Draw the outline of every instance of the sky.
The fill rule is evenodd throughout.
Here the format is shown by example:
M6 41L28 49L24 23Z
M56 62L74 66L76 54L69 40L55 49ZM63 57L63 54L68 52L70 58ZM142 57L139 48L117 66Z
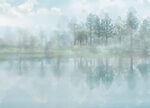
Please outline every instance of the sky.
M85 19L86 16L90 13L94 13L100 15L106 13L108 13L111 17L115 19L119 16L125 17L127 13L130 9L132 9L136 10L137 16L141 18L145 18L149 16L150 4L150 0L0 0L0 28L6 28L10 27L13 28L22 28L35 29L53 30L57 28L58 27L63 28L63 25L71 18Z

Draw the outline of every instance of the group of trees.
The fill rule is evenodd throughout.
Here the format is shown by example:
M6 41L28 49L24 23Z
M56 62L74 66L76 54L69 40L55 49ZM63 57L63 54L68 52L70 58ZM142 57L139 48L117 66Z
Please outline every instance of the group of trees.
M141 23L133 12L132 11L127 14L127 18L126 19L122 19L120 16L116 21L113 20L107 15L101 18L97 15L93 14L89 14L87 17L85 22L84 23L82 22L78 23L77 21L73 20L70 22L69 27L71 31L74 38L74 45L95 45L103 44L107 45L109 43L113 41L115 43L117 42L121 44L122 42L126 40L125 44L126 43L128 43L132 46L131 47L133 46L133 42L136 41L140 40L141 41L147 40L150 34L150 21L148 18L146 19ZM112 41L109 41L110 40Z
M63 28L66 28L64 29L56 29L52 34L51 32L48 36L44 31L39 31L39 33L35 34L31 32L23 30L20 30L17 34L14 39L8 39L4 42L1 38L0 46L16 46L21 49L33 49L42 48L47 50L49 48L55 46L77 45L85 45L89 46L102 45L107 45L118 44L122 45L123 44L127 44L131 47L138 45L143 48L147 48L149 46L150 40L150 19L148 18L147 18L143 20L139 20L134 12L130 11L127 15L127 16L123 18L119 17L115 20L110 18L108 14L106 14L102 16L101 17L95 14L90 13L86 18L86 19L81 21L77 20L71 20L68 22L66 22L68 26ZM4 45L1 44L4 43Z

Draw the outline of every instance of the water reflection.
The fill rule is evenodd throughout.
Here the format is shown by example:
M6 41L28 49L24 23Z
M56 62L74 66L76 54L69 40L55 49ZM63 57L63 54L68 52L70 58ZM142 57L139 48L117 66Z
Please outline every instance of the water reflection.
M147 59L137 58L132 56L128 58L117 57L119 58L109 58L107 57L99 59L95 58L72 58L68 59L64 58L51 58L27 60L21 57L17 60L13 60L1 61L0 64L1 65L0 70L0 107L5 108L9 108L11 105L11 108L47 108L51 107L56 108L74 108L78 107L80 108L87 107L85 108L101 107L105 108L109 107L113 108L120 107L146 107L150 106L149 102L150 98L150 88L148 85L149 83L150 63Z

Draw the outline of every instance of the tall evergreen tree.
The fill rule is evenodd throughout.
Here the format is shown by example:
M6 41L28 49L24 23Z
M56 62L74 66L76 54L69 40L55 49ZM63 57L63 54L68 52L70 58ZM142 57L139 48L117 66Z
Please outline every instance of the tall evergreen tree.
M127 30L126 25L122 20L121 17L118 17L117 21L115 25L115 35L116 35L118 39L120 44L121 44L123 39L126 34L127 36L126 28Z
M95 15L90 13L87 17L86 21L86 25L88 33L89 40L90 46L92 44L93 38L93 33L94 27L93 29L94 25L94 19Z
M131 11L130 11L127 16L127 19L126 24L128 29L128 33L130 33L130 45L132 49L133 43L133 36L136 31L138 27L138 20L134 13Z
M95 37L93 38L98 39L98 42L100 42L100 38L102 37L102 29L100 19L97 15L95 15L93 25L93 27L94 31L93 29L94 35Z
M114 35L114 25L113 25L110 17L106 15L105 18L104 17L101 21L101 25L102 29L101 27L102 31L102 35L104 39L105 37L105 45L109 44L108 43L108 39Z

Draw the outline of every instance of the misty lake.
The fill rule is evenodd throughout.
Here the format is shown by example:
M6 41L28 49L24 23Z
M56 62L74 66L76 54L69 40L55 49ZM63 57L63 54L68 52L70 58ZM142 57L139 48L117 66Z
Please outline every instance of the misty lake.
M0 108L150 108L150 11L150 0L0 0Z
M10 60L6 60L0 61L0 108L149 108L150 106L150 58L126 57L115 57L93 58L68 58L54 57L56 58L34 59L26 59Z

